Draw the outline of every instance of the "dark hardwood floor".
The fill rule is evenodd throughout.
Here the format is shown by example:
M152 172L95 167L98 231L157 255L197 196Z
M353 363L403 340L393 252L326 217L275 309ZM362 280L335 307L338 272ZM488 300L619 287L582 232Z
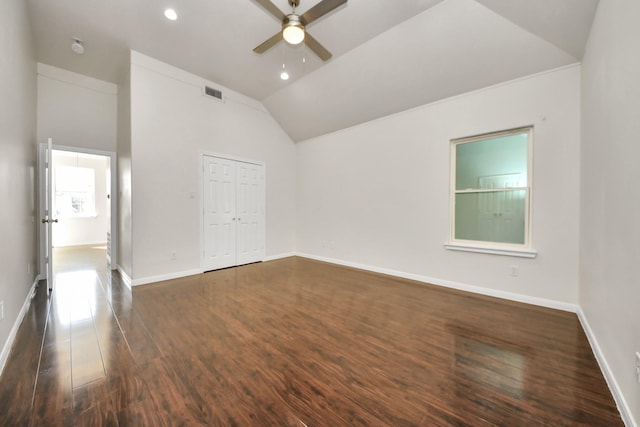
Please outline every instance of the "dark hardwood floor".
M102 425L313 426L538 426L617 426L624 425L575 314L536 307L420 284L415 282L299 258L291 258L212 272L187 278L129 289L123 286L118 275L107 272L102 250L94 249L82 254L59 254L60 265L52 298L41 283L19 333L0 382L0 426Z

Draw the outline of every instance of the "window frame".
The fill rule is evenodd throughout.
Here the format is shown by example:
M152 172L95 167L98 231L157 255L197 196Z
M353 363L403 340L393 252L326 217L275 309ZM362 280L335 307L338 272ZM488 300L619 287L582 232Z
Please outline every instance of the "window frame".
M454 139L450 139L450 210L449 214L450 220L449 241L444 245L448 249L453 250L532 258L538 254L532 247L532 217L533 183L533 143L534 125L515 128ZM511 187L492 190L480 189L466 189L460 190L456 189L457 167L457 146L462 144L503 137L523 133L527 133L527 184L523 187ZM476 194L490 192L504 192L525 189L524 228L524 243L506 243L486 241L459 239L455 238L456 206L456 195L461 194Z
M53 208L56 212L56 216L61 219L74 219L93 218L97 217L96 204L96 184L95 169L91 167L58 166L54 171L53 184L54 189L53 200ZM76 170L80 169L84 169L92 171L92 182L86 191L75 188L59 188L58 176L62 169ZM72 205L74 195L85 194L89 197L85 198L89 203L89 209L83 209L83 212L79 213L71 213L66 208L64 212L59 212L59 194L57 193L66 194L69 198L69 204Z

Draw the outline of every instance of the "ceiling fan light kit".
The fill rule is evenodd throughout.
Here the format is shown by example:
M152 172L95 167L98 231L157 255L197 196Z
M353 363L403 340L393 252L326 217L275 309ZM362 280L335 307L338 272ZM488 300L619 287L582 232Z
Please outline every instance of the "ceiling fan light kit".
M299 16L293 14L287 15L287 22L283 26L282 34L285 41L292 45L296 45L300 43L304 40L305 36L305 31L304 27L300 21Z
M347 0L323 0L301 15L296 13L296 8L299 4L301 0L288 0L293 12L289 14L285 14L273 4L271 0L254 0L264 8L269 13L281 21L282 27L280 31L252 50L260 54L265 52L274 46L283 39L288 43L294 45L304 42L309 48L313 52L324 61L328 60L332 57L331 53L306 31L306 27L315 21L347 2Z

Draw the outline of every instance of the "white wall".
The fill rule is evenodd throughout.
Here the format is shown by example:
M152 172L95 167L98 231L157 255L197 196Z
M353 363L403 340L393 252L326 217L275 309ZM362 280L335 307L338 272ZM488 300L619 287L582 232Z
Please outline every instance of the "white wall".
M105 151L116 151L117 143L117 86L111 83L95 79L44 64L38 63L38 96L37 103L38 115L37 132L38 142L45 143L49 137L53 137L53 144L57 145Z
M37 63L37 141L44 144L50 136L53 140L54 146L75 148L79 151L100 152L115 152L117 148L117 85L112 83L96 79L45 64ZM44 268L43 256L41 256L41 269ZM115 235L116 245L118 245L118 239ZM114 223L111 228L116 228Z
M78 218L59 218L59 222L52 228L52 242L54 247L102 244L106 243L108 213L106 200L107 194L107 169L108 157L82 154L54 150L52 155L53 173L54 177L52 185L54 194L56 190L55 183L55 176L59 167L79 167L93 169L95 178L95 216Z
M0 371L8 354L12 338L17 330L19 315L36 275L37 244L35 199L36 149L35 141L36 115L36 70L35 53L28 20L26 1L18 0L2 0L0 5L0 198L2 205L0 212L0 299L4 306L4 318L0 323Z
M315 256L421 276L446 284L478 286L499 293L510 293L559 302L560 306L578 303L578 267L580 66L572 66L473 92L297 144L298 251ZM534 124L533 193L533 246L539 253L535 259L452 251L443 248L449 236L449 199L450 139L519 127ZM510 277L511 265L519 266L519 277Z
M640 174L638 163L640 156L640 57L638 53L640 44L640 2L633 0L601 0L590 35L583 64L582 97L582 159L580 293L580 305L626 403L626 407L633 415L636 425L640 425L640 386L634 375L634 353L640 351L640 288L638 274L635 268L640 260L640 193L638 189Z
M118 259L116 263L121 273L125 274L129 279L132 275L132 234L131 211L131 109L130 66L118 86L118 119L117 140L118 186L117 198L118 202L117 228L118 232Z
M131 73L131 151L133 279L139 281L150 277L183 274L200 270L201 239L200 232L201 211L200 204L200 151L224 154L266 163L266 255L271 256L293 252L295 248L295 145L260 103L188 73L133 51ZM225 97L225 103L203 96L202 92L205 84L222 89ZM176 250L177 260L171 260L171 253Z

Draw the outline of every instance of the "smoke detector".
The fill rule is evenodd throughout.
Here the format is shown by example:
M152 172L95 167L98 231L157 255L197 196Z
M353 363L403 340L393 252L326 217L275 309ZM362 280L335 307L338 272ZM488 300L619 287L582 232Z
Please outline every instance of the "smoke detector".
M80 39L74 38L72 43L71 46L72 51L79 55L85 54L84 53L85 49L83 43Z

